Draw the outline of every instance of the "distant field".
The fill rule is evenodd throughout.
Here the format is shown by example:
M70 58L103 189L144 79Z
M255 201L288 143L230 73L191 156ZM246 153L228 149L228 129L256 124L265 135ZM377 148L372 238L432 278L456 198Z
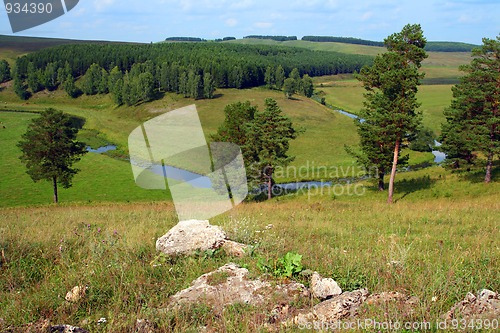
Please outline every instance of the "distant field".
M334 76L315 78L316 89L325 93L325 98L326 102L339 108L355 114L363 107L364 97L363 99L364 90L360 83L356 79L343 76L339 78ZM424 126L430 128L438 135L441 130L441 123L445 121L443 113L444 109L449 106L452 98L452 85L423 85L419 87L418 99L421 104L420 110L423 112L423 122Z

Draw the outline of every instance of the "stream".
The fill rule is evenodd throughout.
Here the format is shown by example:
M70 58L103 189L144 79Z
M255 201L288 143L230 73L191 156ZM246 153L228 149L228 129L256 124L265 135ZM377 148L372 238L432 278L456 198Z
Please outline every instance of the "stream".
M432 154L434 155L434 163L440 164L442 162L446 159L446 154L437 150L432 150ZM334 111L353 119L358 119L360 118L356 115L343 110L335 109ZM435 147L437 147L442 146L440 145L442 144L435 140Z
M171 179L186 182L197 188L212 188L212 180L207 176L199 174L186 170L170 166L164 166L157 164L155 164L149 167L149 170L155 174L164 175L168 173ZM334 185L333 181L306 181L304 182L296 182L276 184L275 186L287 191L296 191L307 188L312 188L330 187ZM117 149L116 145L108 145L94 149L87 147L87 151L93 153L100 154ZM434 162L438 164L444 161L446 157L445 154L437 150L433 150L432 152L435 157ZM360 118L356 115L343 110L334 109L336 112L353 119L357 119ZM338 180L340 182L350 183L356 180L347 178ZM441 144L435 140L435 147L439 147ZM133 162L136 166L141 163ZM260 189L262 192L263 188ZM333 109L330 105L329 107Z

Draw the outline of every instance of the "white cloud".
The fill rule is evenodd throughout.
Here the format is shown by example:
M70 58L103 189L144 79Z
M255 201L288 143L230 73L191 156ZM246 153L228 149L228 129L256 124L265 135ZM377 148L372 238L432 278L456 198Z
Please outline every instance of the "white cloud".
M266 28L270 28L274 25L272 23L268 22L258 22L254 23L254 25L255 27L264 29Z
M94 3L95 8L97 11L101 11L112 5L116 1L114 0L96 0L92 3Z
M361 21L366 21L373 17L374 13L372 12L368 12L364 13L361 17Z
M246 9L251 7L254 5L254 1L252 0L243 0L239 1L236 1L231 3L230 8L233 9Z
M238 22L237 20L233 18L230 18L225 21L226 26L231 27L237 26Z

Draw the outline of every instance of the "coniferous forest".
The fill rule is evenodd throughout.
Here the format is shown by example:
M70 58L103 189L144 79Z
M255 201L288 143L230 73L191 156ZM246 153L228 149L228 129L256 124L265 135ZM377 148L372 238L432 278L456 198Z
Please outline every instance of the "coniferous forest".
M26 55L18 59L14 73L14 87L17 95L23 99L28 99L31 94L43 89L54 90L60 86L73 98L83 93L89 95L111 93L116 103L132 105L142 101L147 101L155 98L156 92L176 92L192 98L212 98L215 88L248 88L264 85L266 81L266 71L283 71L286 76L296 67L301 75L316 76L358 72L363 66L372 63L372 58L367 56L315 51L300 48L254 45L225 44L210 42L194 43L124 44L89 44L67 45L50 48Z

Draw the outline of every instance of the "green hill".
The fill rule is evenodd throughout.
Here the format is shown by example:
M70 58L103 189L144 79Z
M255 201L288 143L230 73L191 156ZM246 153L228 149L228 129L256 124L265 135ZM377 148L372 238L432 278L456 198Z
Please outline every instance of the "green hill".
M95 145L111 143L118 145L118 152L101 155L87 155L81 163L82 172L75 180L75 187L61 194L62 201L90 201L163 200L168 194L143 191L136 188L129 194L123 188L133 186L129 164L119 159L128 156L127 145L128 134L142 122L161 112L196 103L206 134L213 133L222 121L224 106L232 102L248 100L261 105L266 97L273 97L294 122L306 129L305 133L291 144L291 153L296 156L289 173L282 176L278 181L341 177L334 171L344 168L343 173L352 172L353 160L344 150L344 144L352 145L358 141L353 120L336 113L309 99L301 97L291 100L285 99L282 93L261 88L241 90L221 89L216 92L217 98L210 100L197 100L187 99L175 94L168 93L162 99L132 107L116 107L108 95L82 96L74 100L67 98L64 92L59 90L53 92L43 91L36 94L25 104L14 95L11 86L7 83L0 92L0 110L14 110L37 111L52 107L87 118L87 123L81 138ZM30 116L0 113L0 120L13 123L6 125L7 129L0 133L3 139L0 144L10 162L1 166L3 173L11 175L0 180L1 206L44 203L51 186L47 184L33 184L24 171L17 158L20 152L14 147ZM424 83L419 92L424 116L424 125L438 133L443 119L442 111L451 101L451 85L447 80L456 80L459 74L458 66L468 60L465 53L430 52L424 68L428 80L434 80L432 85ZM314 78L316 90L323 95L328 103L356 114L363 105L363 88L350 74ZM340 52L374 55L384 50L379 47L340 43L320 43L301 41L278 42L271 40L247 38L243 40L230 41L226 43L235 43L281 45ZM431 153L412 153L411 163L416 164L432 161L433 157ZM32 47L46 47L61 40L28 39ZM333 174L317 173L325 168L334 170ZM19 189L25 193L32 193L29 197L17 194ZM84 173L91 173L94 180L90 181ZM1 51L6 49L2 43ZM16 39L8 38L14 43ZM22 44L21 38L16 41Z

